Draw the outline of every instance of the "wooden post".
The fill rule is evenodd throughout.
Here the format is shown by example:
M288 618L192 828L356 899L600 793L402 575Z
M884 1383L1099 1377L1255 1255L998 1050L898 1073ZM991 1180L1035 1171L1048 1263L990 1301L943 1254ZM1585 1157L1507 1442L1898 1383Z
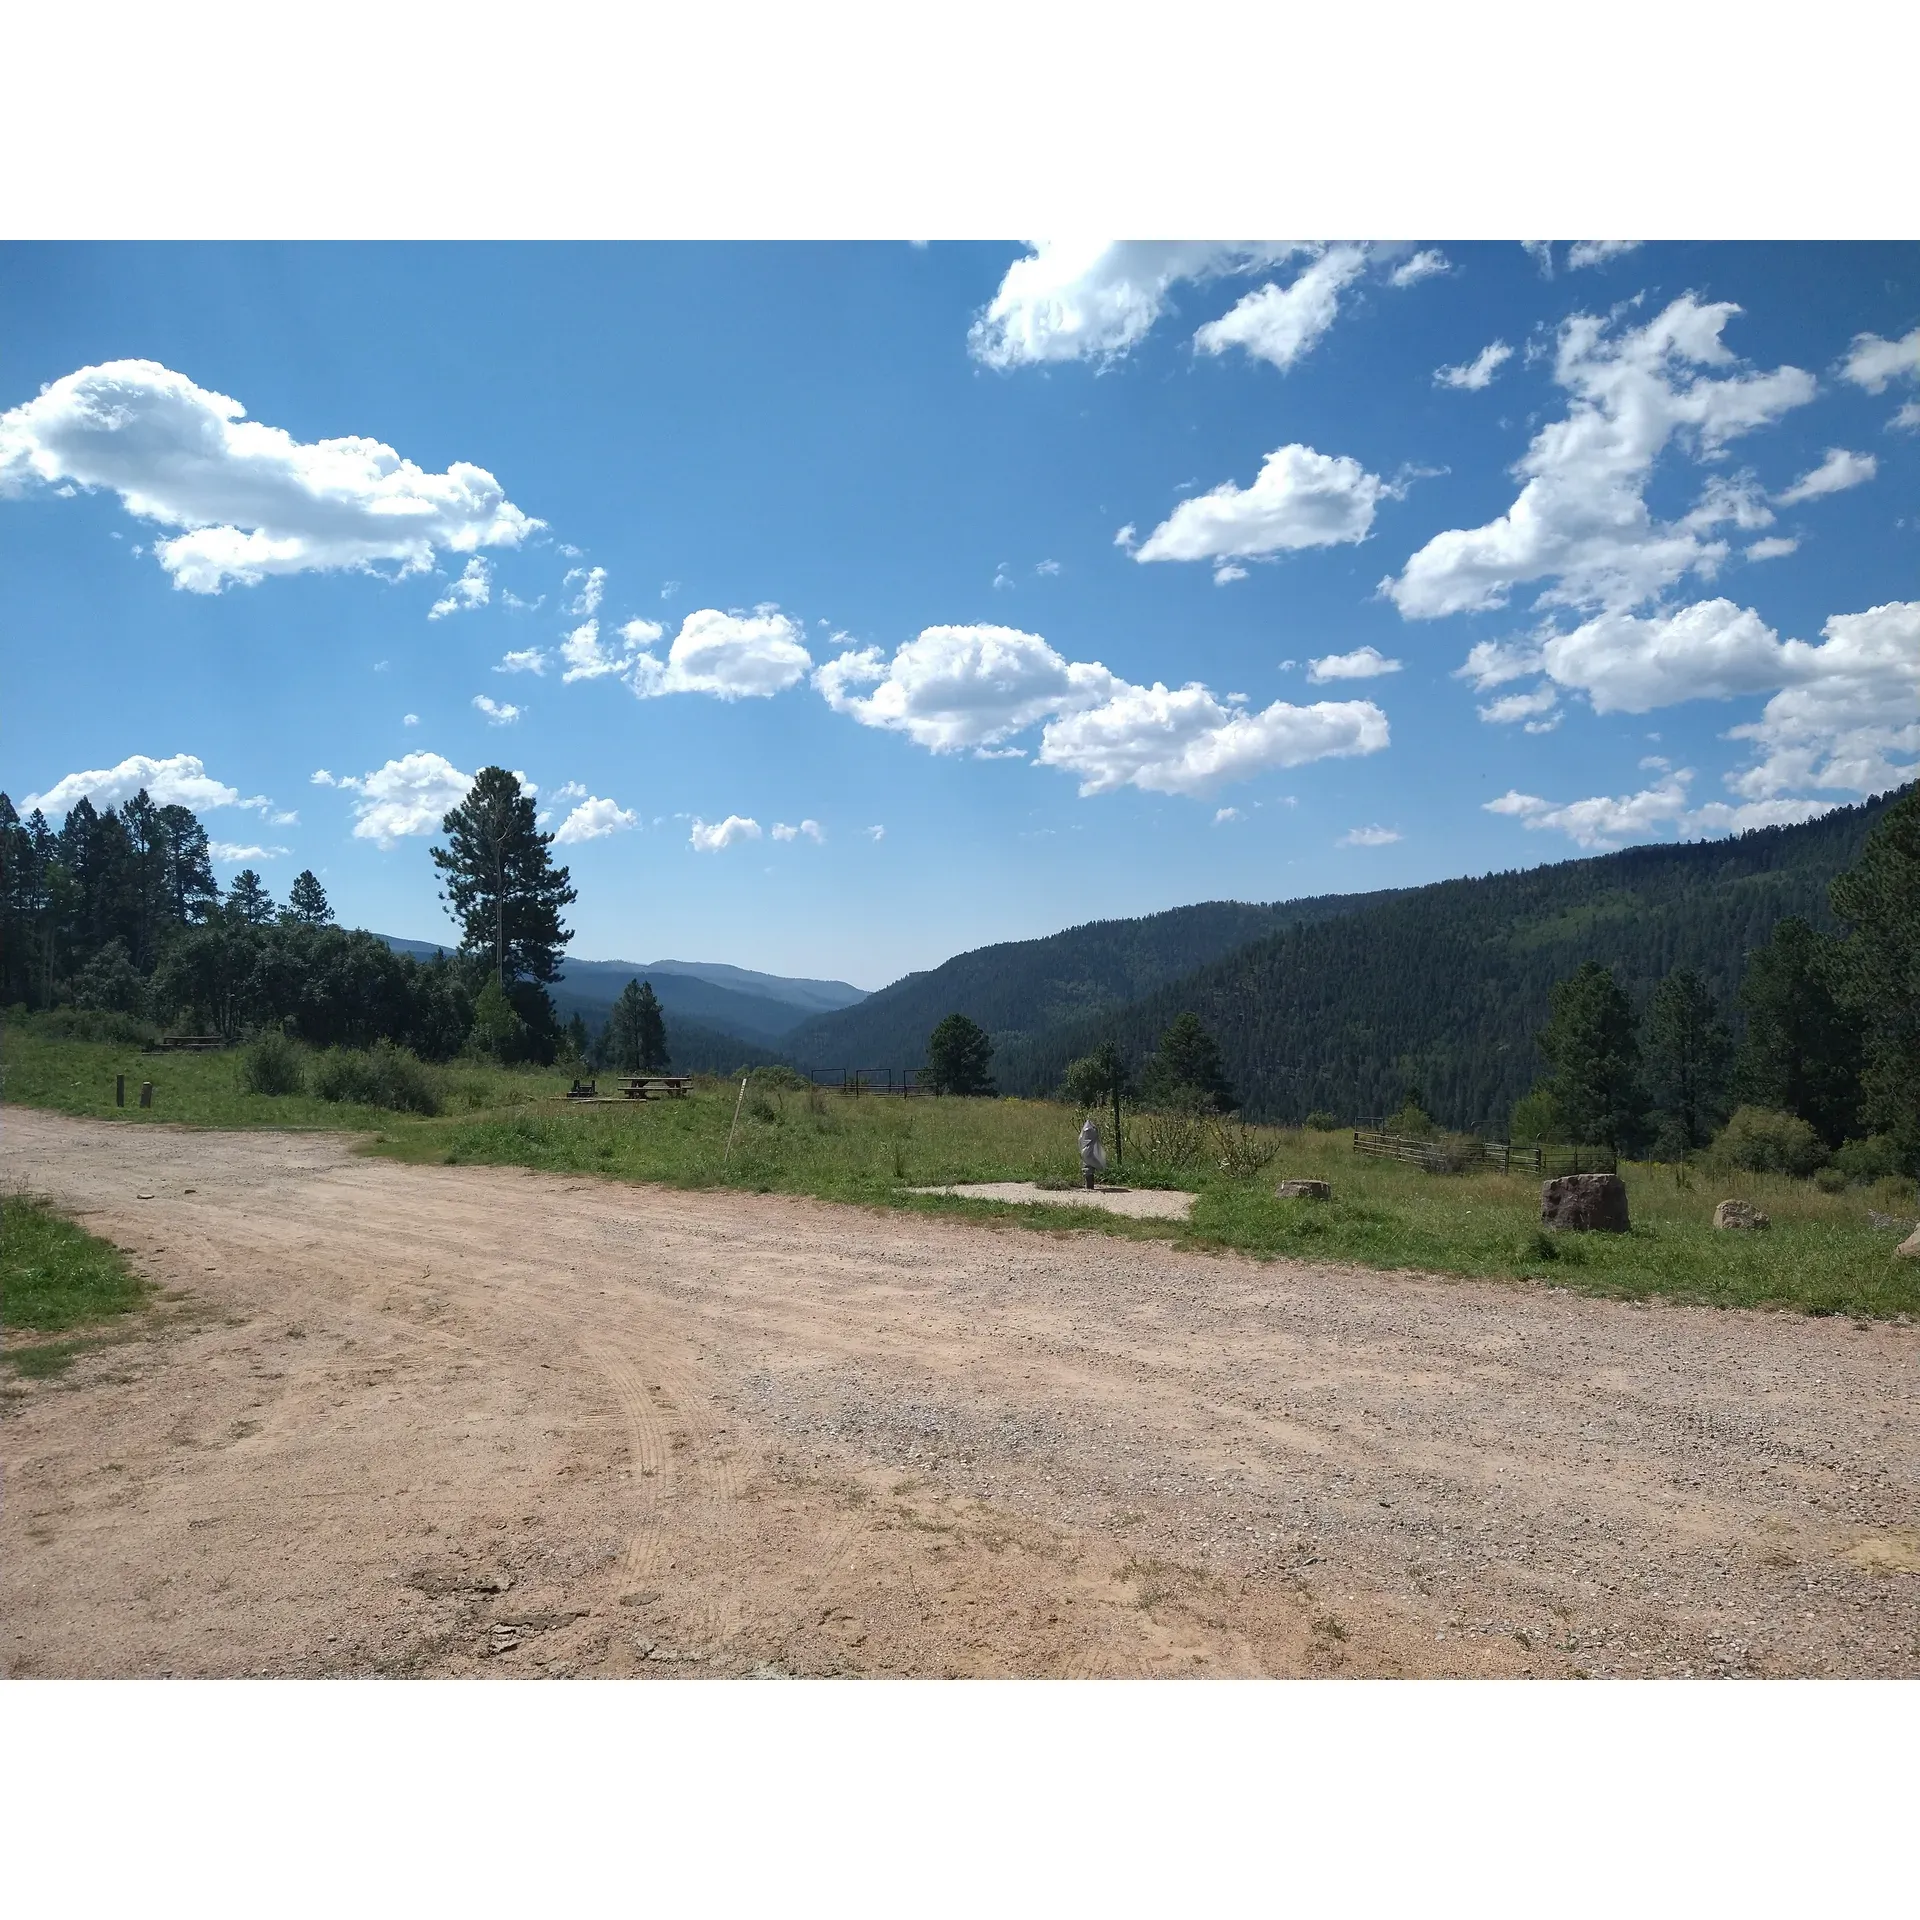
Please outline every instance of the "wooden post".
M141 1084L139 1095L139 1105L141 1109L150 1109L152 1105L154 1088L152 1082L146 1081Z
M125 1108L125 1074L117 1074L115 1080L115 1102L117 1107Z

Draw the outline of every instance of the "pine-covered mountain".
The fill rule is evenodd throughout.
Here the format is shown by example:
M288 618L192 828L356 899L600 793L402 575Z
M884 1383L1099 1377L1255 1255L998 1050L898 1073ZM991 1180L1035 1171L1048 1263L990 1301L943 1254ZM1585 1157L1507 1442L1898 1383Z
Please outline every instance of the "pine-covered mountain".
M1244 1112L1251 1119L1296 1120L1319 1108L1347 1120L1391 1111L1416 1086L1431 1114L1449 1125L1497 1130L1541 1069L1533 1038L1547 1020L1549 987L1589 958L1612 966L1637 1006L1675 966L1697 968L1728 1015L1749 953L1789 914L1832 928L1827 885L1856 859L1869 830L1898 792L1795 826L1761 829L1722 841L1644 847L1527 870L1446 881L1283 928L1104 1014L1067 1020L1008 1040L993 1064L1002 1091L1036 1093L1058 1086L1068 1062L1110 1037L1138 1063L1176 1014L1194 1011L1218 1040Z
M1110 1011L1282 927L1328 919L1393 896L1374 893L1301 899L1265 905L1226 901L1177 908L1141 918L1090 922L1044 938L997 944L961 954L926 972L911 974L842 1011L813 1018L787 1032L780 1046L791 1059L806 1066L900 1067L919 1064L927 1035L943 1016L958 1011L973 1019L1001 1046L1023 1035Z

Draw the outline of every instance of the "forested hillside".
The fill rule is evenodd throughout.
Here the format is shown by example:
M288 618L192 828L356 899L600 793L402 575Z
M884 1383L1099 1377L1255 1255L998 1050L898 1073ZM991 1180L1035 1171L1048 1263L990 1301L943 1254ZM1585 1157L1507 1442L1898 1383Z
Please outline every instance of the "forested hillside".
M1450 1126L1498 1128L1541 1069L1533 1038L1547 1020L1549 987L1589 958L1612 967L1637 1006L1674 967L1695 967L1729 1013L1747 955L1790 913L1831 928L1827 885L1856 859L1868 830L1897 796L1891 794L1799 826L1758 830L1727 841L1647 847L1525 871L1437 883L1345 914L1283 929L1101 1016L1071 1020L1003 1044L994 1066L1003 1091L1036 1092L1058 1086L1069 1061L1111 1037L1131 1060L1142 1060L1177 1013L1196 1012L1221 1044L1229 1077L1249 1118L1295 1120L1318 1108L1346 1119L1389 1112L1416 1085L1430 1114Z
M927 1036L940 1019L954 1012L966 1014L1003 1046L1019 1035L1115 1009L1280 927L1328 918L1389 897L1377 895L1325 896L1266 905L1232 902L1207 902L1141 918L1092 922L1041 939L997 944L962 954L929 971L909 975L842 1012L819 1016L791 1030L780 1044L790 1059L812 1066L903 1066L919 1064Z

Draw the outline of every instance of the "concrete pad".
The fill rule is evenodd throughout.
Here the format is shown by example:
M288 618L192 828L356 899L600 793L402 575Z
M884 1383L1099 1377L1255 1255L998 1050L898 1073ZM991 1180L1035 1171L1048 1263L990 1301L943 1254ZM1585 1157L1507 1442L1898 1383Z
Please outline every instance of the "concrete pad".
M1195 1196L1186 1192L1108 1187L1058 1190L1043 1189L1030 1182L996 1182L910 1188L909 1192L1024 1204L1096 1208L1133 1217L1185 1220L1189 1217Z

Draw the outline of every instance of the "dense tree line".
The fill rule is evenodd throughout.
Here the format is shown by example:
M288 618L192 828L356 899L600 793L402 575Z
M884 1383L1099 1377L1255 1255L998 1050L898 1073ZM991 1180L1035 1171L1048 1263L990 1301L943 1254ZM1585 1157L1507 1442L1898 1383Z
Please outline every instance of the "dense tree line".
M1000 1041L996 1068L1004 1090L1039 1094L1061 1086L1067 1065L1110 1039L1130 1063L1144 1063L1178 1013L1193 1012L1220 1044L1225 1071L1249 1119L1299 1121L1319 1110L1351 1119L1388 1114L1417 1083L1433 1116L1448 1126L1500 1133L1541 1070L1535 1039L1549 1024L1551 990L1590 959L1609 966L1634 1008L1644 1008L1663 979L1684 968L1743 1031L1750 1015L1736 1000L1751 952L1768 945L1779 923L1797 916L1823 936L1841 925L1827 888L1860 858L1869 833L1889 812L1892 795L1794 827L1759 830L1723 842L1640 848L1544 868L1439 883L1268 936L1116 1010Z

